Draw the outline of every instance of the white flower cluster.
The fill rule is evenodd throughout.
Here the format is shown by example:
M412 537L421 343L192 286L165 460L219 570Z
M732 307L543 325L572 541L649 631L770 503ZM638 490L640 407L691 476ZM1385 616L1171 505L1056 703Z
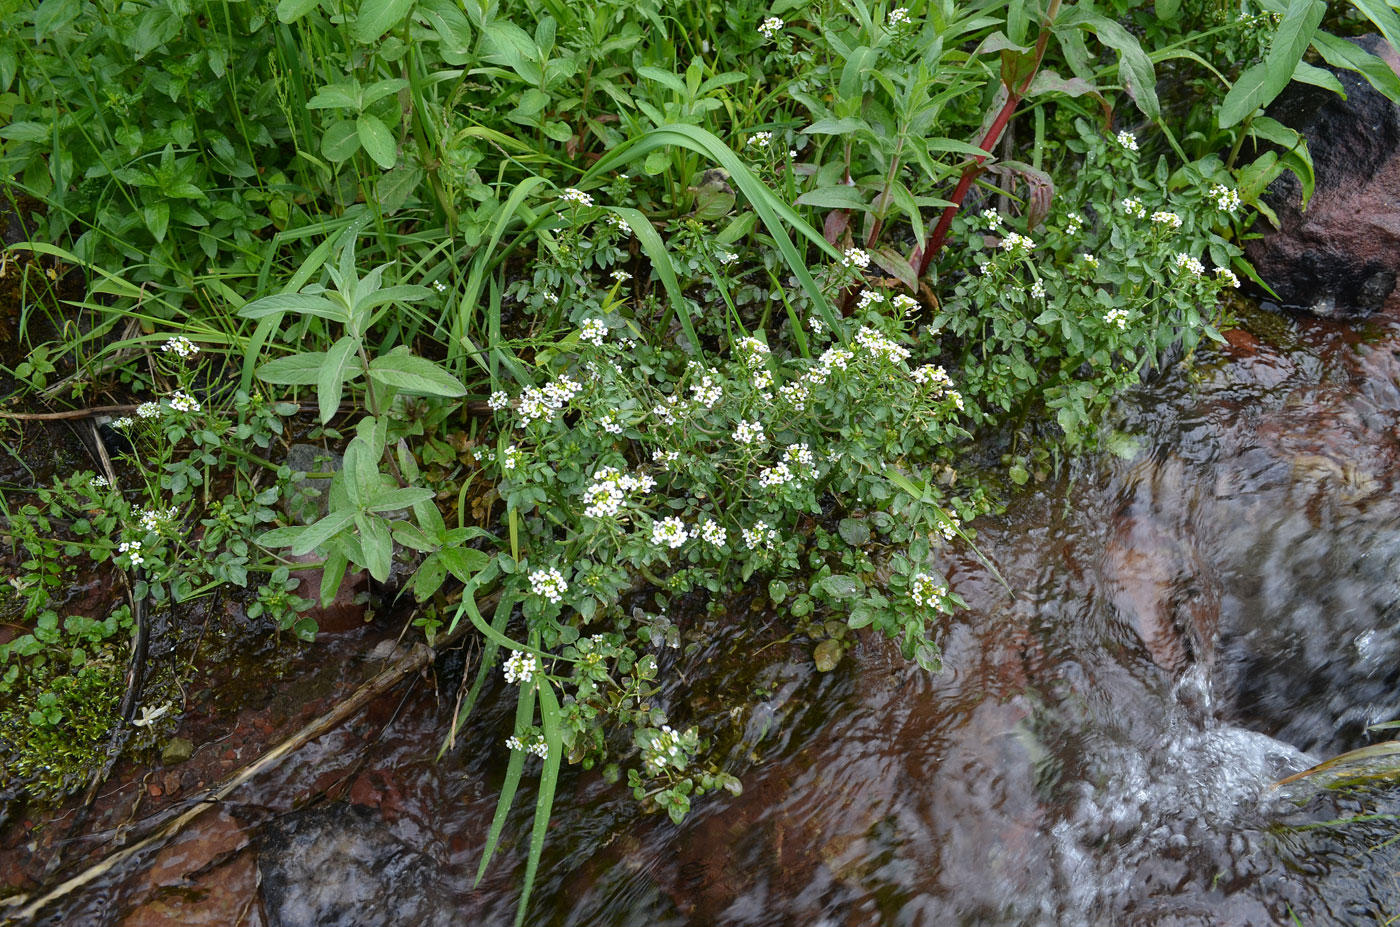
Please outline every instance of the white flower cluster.
M1220 281L1234 288L1240 287L1240 281L1236 274L1231 270L1227 268L1217 268L1217 276Z
M131 566L135 567L140 565L145 561L141 554L142 545L140 541L124 541L119 544L118 549L119 553L125 554L128 556Z
M432 285L437 292L442 293L447 291L447 286L440 281L434 281Z
M919 367L912 371L911 376L917 383L930 389L934 398L946 398L951 400L956 408L961 412L964 408L964 401L961 393L953 388L952 380L944 368L938 365L927 364Z
M200 349L184 336L173 336L161 348L162 352L175 354L182 359L186 359L196 356Z
M912 21L907 8L901 7L897 7L891 11L888 17L888 23L891 28L897 28L901 26L910 24Z
M804 379L812 385L823 385L836 369L846 370L850 361L854 358L854 354L849 350L838 347L830 347L818 359L816 366L809 370Z
M1174 212L1164 211L1156 211L1151 216L1151 222L1159 224L1166 225L1174 229L1179 229L1182 225L1182 220L1180 216Z
M610 275L613 280L620 284L632 279L632 275L626 271L618 269L611 272Z
M1195 277L1199 277L1203 275L1205 271L1203 264L1196 258L1183 252L1176 254L1172 260L1173 266L1180 270L1185 270Z
M607 413L599 419L599 425L605 432L616 435L622 434L623 428L622 424L617 421L614 413Z
M1065 233L1069 235L1077 234L1082 226L1083 221L1082 217L1076 212L1071 212L1066 217L1067 221Z
M1119 330L1126 330L1128 326L1128 312L1126 308L1121 307L1117 307L1110 310L1103 316L1105 323L1116 326Z
M746 547L751 550L763 548L772 550L777 539L777 530L768 525L766 521L761 520L756 522L752 528L740 529Z
M1016 232L1012 232L1006 238L1002 239L1000 246L1004 251L1013 252L1022 249L1026 251L1031 251L1034 247L1034 241L1028 237Z
M919 304L916 299L906 294L899 294L893 297L892 301L893 307L903 313L908 313L913 311L918 308Z
M139 404L136 410L136 415L143 419L150 419L159 417L161 413L161 408L159 403L155 401L149 401Z
M581 384L567 375L561 375L542 388L528 387L521 393L519 401L520 427L524 428L537 419L552 420L579 392L582 388Z
M1032 284L1028 291L1033 298L1043 298L1045 295L1045 289L1042 281L1037 278Z
M712 408L722 399L723 391L717 380L719 373L712 368L702 370L698 380L691 385L692 397L694 401L707 408ZM697 370L701 369L698 364L691 365Z
M779 396L796 411L800 412L805 410L807 401L810 396L809 386L802 382L791 382L779 388Z
M658 736L651 738L644 752L644 764L653 775L659 775L669 765L683 770L687 764L681 749L681 736L668 725L663 725Z
M638 476L622 473L613 467L605 466L595 471L592 477L593 482L582 495L586 506L584 512L585 516L598 518L615 517L626 503L628 493L648 494L655 488L655 480L648 473Z
M124 430L130 428L134 424L134 420L129 416L123 416L114 420L110 423L113 428Z
M511 444L504 451L500 462L503 469L507 472L513 472L519 465L523 459L524 455L517 445Z
M1233 212L1241 207L1242 201L1237 191L1220 184L1216 184L1210 189L1209 196L1219 209L1229 212Z
M90 482L94 488L106 488L110 485L107 477L100 475L95 475Z
M870 254L861 248L853 247L846 250L841 259L840 263L843 268L856 268L863 269L867 268L870 262Z
M938 532L945 541L950 541L958 536L958 532L961 522L957 515L952 513L943 512L944 520L939 526Z
M765 150L769 149L772 143L772 133L767 131L761 131L751 134L746 141L746 146L760 150Z
M669 516L653 523L652 528L651 543L657 546L676 549L682 546L689 537L689 533L684 523L679 517Z
M517 736L513 735L506 739L505 744L510 750L528 752L542 759L547 758L548 752L548 746L543 734L537 734L531 743L527 745Z
M528 684L539 670L539 663L535 655L519 651L513 651L504 663L503 670L505 679L508 684Z
M183 391L177 391L170 397L171 406L175 411L187 413L199 412L201 408L201 404Z
M631 228L627 221L618 214L609 212L605 218L606 224L618 232L626 233L631 231Z
M555 567L533 571L529 577L532 589L535 594L545 598L554 604L559 604L568 587L560 571Z
M1140 150L1134 134L1124 130L1117 133L1116 140L1119 145L1126 150L1136 152Z
M1124 213L1131 217L1140 219L1146 217L1146 209L1141 200L1135 197L1130 197L1122 200L1120 206Z
M679 461L679 452L675 451L664 451L660 449L654 449L652 456L653 462L665 469L668 465L673 464Z
M793 482L796 478L790 467L784 462L779 462L775 466L765 468L759 473L758 481L760 486L766 488L773 488Z
M857 300L857 308L861 310L865 310L876 304L883 304L885 301L885 294L879 291L867 289L863 289Z
M982 211L981 216L988 226L993 229L999 228L1003 220L998 210L994 208L989 208Z
M591 195L579 190L575 188L570 187L564 189L561 193L559 198L566 202L580 206L586 207L590 207L594 205L594 201Z
M908 349L898 344L880 331L864 325L857 334L856 339L857 343L867 350L873 357L882 358L890 363L895 364L907 360L910 354Z
M741 444L748 445L762 444L766 439L762 424L756 421L740 420L737 424L733 433L734 440Z
M707 517L701 521L691 533L691 537L697 537L714 546L718 547L726 544L728 537L726 529L716 521Z
M609 328L603 320L595 318L587 318L580 324L580 339L596 346L603 346Z
M139 513L138 522L143 529L149 531L156 531L163 525L172 521L177 517L178 510L175 506L165 510L155 509L142 509Z
M770 41L774 39L783 28L785 24L781 18L775 16L771 16L763 21L758 27L758 31L765 39Z
M1099 259L1094 255L1087 253L1081 253L1080 258L1085 265L1093 269L1098 269L1100 265Z
M650 410L650 414L657 418L662 424L672 425L677 423L675 412L680 400L680 396L672 394L668 396Z
M921 606L936 605L941 598L947 595L949 587L936 581L930 574L921 572L912 577L910 587L910 595L916 605Z
M488 406L493 411L500 411L508 407L511 402L507 393L503 391L498 390L491 393L488 402Z
M720 250L716 256L717 260L723 265L728 265L738 260L738 255L733 252L725 250Z
M804 442L789 446L783 454L787 460L810 470L815 467L815 460L808 444Z

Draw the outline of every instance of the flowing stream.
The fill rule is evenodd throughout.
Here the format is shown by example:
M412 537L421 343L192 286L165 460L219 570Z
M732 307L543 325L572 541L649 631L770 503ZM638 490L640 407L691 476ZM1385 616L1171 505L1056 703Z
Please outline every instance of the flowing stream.
M978 547L1011 592L966 548L951 552L943 566L971 607L944 624L945 672L930 676L878 639L861 637L831 673L814 671L808 641L789 641L758 588L738 597L723 616L681 623L696 645L661 653L670 714L715 736L744 793L702 798L683 826L640 812L627 790L592 771L565 770L529 922L553 925L930 925L1151 925L1382 924L1400 913L1400 795L1372 762L1278 786L1274 783L1345 751L1386 739L1367 725L1400 717L1400 490L1397 486L1400 326L1381 318L1356 329L1258 316L1267 339L1244 334L1135 392L1119 409L1120 453L1081 464L1070 477L1026 490L1004 516L978 523ZM198 831L46 912L51 924L490 925L511 923L533 809L530 773L487 878L472 887L484 835L495 805L509 720L502 706L481 714L442 763L433 759L452 707L450 693L420 686L376 720L325 736L217 815L235 838L174 888L155 886L147 870L199 844ZM352 784L324 800L328 769Z

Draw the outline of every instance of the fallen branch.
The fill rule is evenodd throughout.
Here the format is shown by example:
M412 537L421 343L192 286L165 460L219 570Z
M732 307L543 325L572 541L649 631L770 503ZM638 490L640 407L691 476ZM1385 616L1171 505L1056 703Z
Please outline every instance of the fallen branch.
M11 917L20 920L30 919L47 906L96 880L140 853L160 846L209 809L225 799L241 786L260 774L274 769L303 746L339 726L408 676L430 665L439 650L459 640L474 626L469 622L462 622L454 631L434 641L434 648L421 644L363 685L348 699L309 723L289 738L217 786L208 789L194 801L194 805L151 835L114 853L33 900L24 895L4 900L0 904L21 906Z

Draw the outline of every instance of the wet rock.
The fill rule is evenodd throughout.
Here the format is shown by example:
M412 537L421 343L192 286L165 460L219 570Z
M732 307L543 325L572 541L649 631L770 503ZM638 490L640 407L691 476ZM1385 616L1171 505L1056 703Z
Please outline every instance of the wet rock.
M1400 109L1353 71L1334 71L1346 91L1346 99L1320 87L1293 83L1269 109L1268 114L1305 135L1315 165L1316 189L1305 213L1300 209L1302 187L1292 172L1286 172L1272 183L1265 198L1281 220L1277 231L1262 220L1257 228L1266 234L1249 244L1245 252L1265 281L1278 293L1282 305L1332 319L1363 317L1380 309L1394 290L1400 271ZM1400 72L1400 58L1380 36L1371 35L1352 40Z
M258 865L262 878L262 896L270 927L448 927L460 921L450 890L444 887L438 862L398 841L376 813L356 806L336 804L288 814L269 825L262 839Z
M161 760L164 765L174 765L188 761L193 754L194 747L191 741L184 738L176 737L168 741L162 750Z

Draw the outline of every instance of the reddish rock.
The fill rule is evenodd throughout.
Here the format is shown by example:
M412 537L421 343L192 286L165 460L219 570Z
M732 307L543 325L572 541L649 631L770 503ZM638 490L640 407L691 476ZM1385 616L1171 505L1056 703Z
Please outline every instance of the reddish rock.
M1400 109L1353 71L1333 71L1348 95L1344 98L1328 90L1294 82L1270 108L1268 114L1305 135L1315 165L1316 189L1305 213L1300 208L1302 187L1292 172L1286 172L1272 183L1265 198L1281 220L1277 231L1264 219L1254 227L1265 235L1249 243L1245 253L1285 306L1332 319L1364 317L1383 307L1392 296L1400 270ZM1377 35L1352 40L1400 72L1400 57Z

